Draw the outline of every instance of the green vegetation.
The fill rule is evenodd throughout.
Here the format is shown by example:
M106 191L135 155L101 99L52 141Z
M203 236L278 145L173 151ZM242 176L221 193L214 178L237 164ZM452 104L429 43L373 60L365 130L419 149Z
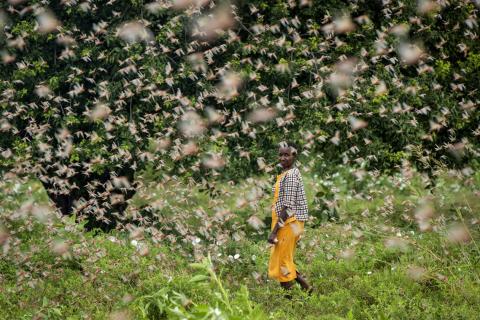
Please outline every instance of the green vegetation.
M105 230L116 228L116 215L122 215L126 207L122 200L113 205L109 198L128 200L136 193L134 177L150 166L165 175L189 176L196 181L238 181L271 169L268 165L261 167L255 162L262 157L267 165L274 161L276 144L287 137L305 147L305 154L315 155L313 167L326 163L324 170L345 164L389 173L408 159L420 171L433 175L436 170L449 168L478 170L480 112L478 112L479 91L480 43L478 39L478 5L467 0L443 1L347 1L333 0L291 1L242 0L230 5L220 1L145 1L117 0L104 5L82 1L66 1L46 4L42 1L4 1L0 3L0 39L2 63L0 104L1 118L0 152L6 152L6 159L0 158L0 172L18 172L36 176L43 184L50 198L64 214L71 214L76 201L90 201L83 213L91 217L87 228L101 227ZM222 161L213 170L201 161L213 153ZM119 188L112 181L118 176L127 178L130 187ZM96 221L98 208L111 223Z
M102 319L114 316L137 319L313 319L475 319L480 311L479 225L478 221L480 181L479 173L460 179L447 171L438 177L435 187L427 188L421 174L378 176L367 174L361 179L347 168L338 168L339 174L322 178L305 174L304 178L312 213L317 210L317 217L309 225L297 249L297 264L316 289L310 297L298 288L294 288L292 300L286 300L278 284L266 278L269 250L265 240L267 227L255 227L247 221L253 213L266 221L270 196L258 194L266 180L262 177L233 186L226 185L218 186L218 194L210 198L200 191L177 181L161 190L145 181L145 189L131 200L130 211L145 207L145 201L151 204L149 212L153 215L162 213L164 226L154 233L151 228L137 228L130 224L130 232L88 233L71 218L54 217L48 207L47 197L41 185L33 180L23 183L11 180L2 189L0 216L0 235L9 234L0 265L0 307L2 319ZM339 221L328 222L311 190L325 184L335 191ZM452 229L464 225L468 234L454 234ZM202 223L209 223L211 230L210 238L202 229ZM168 234L168 221L181 232ZM206 215L199 219L194 212L203 207ZM245 196L251 204L243 208L240 200ZM427 222L431 226L423 231L420 222ZM226 208L223 213L215 206L221 203ZM188 215L182 216L181 211L188 211ZM419 217L427 214L426 221Z
M188 0L32 1L10 0L0 2L0 319L476 319L480 313L480 111L480 80L479 1L381 0L255 0L221 1ZM315 287L312 296L294 288L291 301L277 284L265 277L270 252L266 240L270 224L271 188L276 169L278 143L287 140L297 143L311 217L297 251L299 268Z

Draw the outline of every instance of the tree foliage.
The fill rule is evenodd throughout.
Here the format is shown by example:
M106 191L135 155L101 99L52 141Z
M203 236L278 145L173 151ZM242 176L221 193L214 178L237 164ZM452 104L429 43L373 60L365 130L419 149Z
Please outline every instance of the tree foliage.
M303 152L317 171L321 162L360 165L367 169L392 170L406 160L415 163L419 169L432 172L439 167L478 167L479 114L478 109L479 52L477 7L471 1L240 1L233 3L206 1L164 1L148 2L141 0L95 1L8 1L0 5L2 71L0 77L1 101L0 169L5 174L29 174L38 176L61 211L91 216L91 226L124 219L121 214L136 188L135 172L148 167L166 181L180 175L207 186L215 179L237 180L262 171L272 172L277 142L285 139L296 140L303 145Z

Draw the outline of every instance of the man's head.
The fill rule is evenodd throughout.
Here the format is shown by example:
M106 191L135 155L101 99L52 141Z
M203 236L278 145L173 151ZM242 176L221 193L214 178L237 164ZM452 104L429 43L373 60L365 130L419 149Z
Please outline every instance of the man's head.
M293 165L295 163L296 157L298 153L296 146L293 143L289 142L282 141L279 145L279 158L280 164L284 170L290 169Z

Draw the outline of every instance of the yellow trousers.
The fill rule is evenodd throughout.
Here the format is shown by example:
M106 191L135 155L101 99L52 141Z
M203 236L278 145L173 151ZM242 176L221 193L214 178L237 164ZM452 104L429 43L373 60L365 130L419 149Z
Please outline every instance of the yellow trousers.
M304 221L297 221L294 216L286 221L284 226L278 230L277 237L278 242L271 248L271 252L268 270L268 276L280 282L288 282L294 280L297 276L296 271L296 267L294 263L294 255L297 242L304 230ZM277 221L276 213L274 218L272 214L272 230Z

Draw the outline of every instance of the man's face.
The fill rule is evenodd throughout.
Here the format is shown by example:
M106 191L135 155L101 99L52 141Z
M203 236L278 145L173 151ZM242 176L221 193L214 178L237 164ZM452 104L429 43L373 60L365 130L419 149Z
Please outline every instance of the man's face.
M295 156L292 152L291 148L287 147L282 147L280 148L279 149L279 160L281 165L283 169L287 169L291 167L293 164L295 157Z

